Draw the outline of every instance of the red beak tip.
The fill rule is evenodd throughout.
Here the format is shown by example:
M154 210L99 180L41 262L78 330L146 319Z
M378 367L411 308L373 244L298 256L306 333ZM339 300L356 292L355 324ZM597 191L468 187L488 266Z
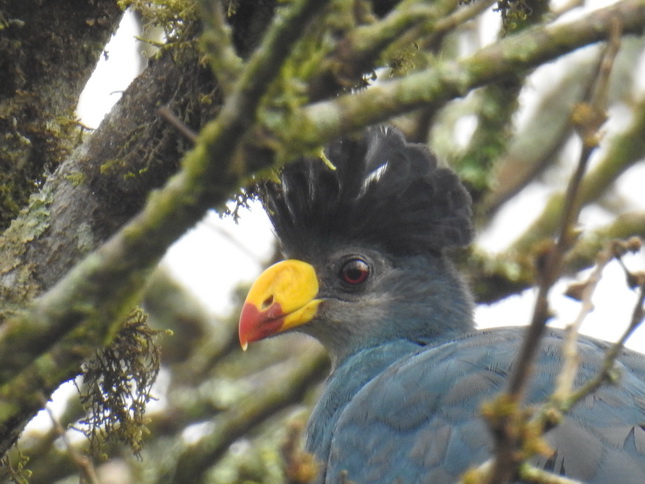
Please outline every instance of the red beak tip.
M245 303L242 309L239 325L239 338L242 349L246 350L249 342L259 341L279 331L283 324L282 311L279 304L275 303L268 309L261 311L252 303Z

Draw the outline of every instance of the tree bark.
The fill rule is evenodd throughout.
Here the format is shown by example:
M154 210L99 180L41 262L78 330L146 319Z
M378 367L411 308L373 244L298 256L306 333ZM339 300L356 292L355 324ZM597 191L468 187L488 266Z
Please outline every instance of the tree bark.
M79 2L68 0L51 1L39 3L17 0L7 0L0 3L0 132L2 136L0 154L0 229L5 229L27 202L30 194L36 191L46 178L46 173L53 171L69 155L77 141L79 128L74 113L79 95L91 74L111 34L115 31L123 12L114 1Z

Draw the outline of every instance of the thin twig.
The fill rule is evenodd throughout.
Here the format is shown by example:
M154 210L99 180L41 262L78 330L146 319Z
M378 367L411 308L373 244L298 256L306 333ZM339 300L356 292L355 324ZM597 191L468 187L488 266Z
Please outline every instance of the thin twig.
M557 402L567 399L572 389L579 362L577 347L579 329L587 315L593 311L594 306L591 299L596 288L602 276L602 273L607 264L614 258L614 250L612 249L616 242L612 241L598 254L595 267L586 281L582 283L581 302L580 310L576 318L566 329L566 336L562 347L563 361L562 369L558 375L555 392L553 392L552 399Z
M622 349L626 340L643 320L642 307L643 296L645 285L645 279L643 277L640 297L635 306L630 324L618 342L607 351L601 368L597 375L576 391L572 391L573 382L577 369L577 351L575 347L576 337L569 335L563 350L565 360L562 370L559 375L557 387L550 400L537 411L533 420L540 428L545 429L547 425L552 426L559 417L570 409L576 403L607 381L611 381L613 377L612 371L615 360ZM598 281L601 272L608 262L615 258L620 261L621 256L627 252L638 252L642 246L640 239L634 237L626 241L614 240L599 254L597 266L587 282L583 283L582 299L584 308L580 311L586 315L586 309L591 306L590 296ZM629 281L631 273L623 266ZM574 345L573 350L566 345ZM567 372L567 376L562 375Z
M588 115L578 120L583 141L583 146L578 163L567 187L565 201L557 241L553 247L547 250L540 267L538 267L539 281L538 295L531 322L519 362L509 384L509 393L519 396L522 392L527 379L531 362L537 349L537 343L550 316L548 297L551 288L560 275L565 255L571 249L577 238L577 233L574 228L580 212L580 203L579 198L580 188L591 155L598 145L598 132L607 117L605 113L607 98L608 78L619 47L621 30L614 21L609 42L600 61L595 84L591 94L591 99L586 103Z
M638 281L639 295L633 309L630 324L621 337L607 352L597 375L573 393L571 389L571 381L562 382L563 377L561 372L558 379L558 385L551 399L534 412L534 416L525 426L543 431L556 425L563 414L569 411L576 403L608 381L615 381L614 364L622 349L625 342L636 328L640 326L645 318L645 273L632 273L623 265L626 274L627 284L631 289L634 281ZM587 313L591 305L590 298L605 265L614 258L621 261L621 256L628 252L638 252L642 247L642 241L635 236L625 241L616 240L607 245L603 251L598 255L597 266L583 286L582 293L585 308L581 310L580 320ZM541 470L524 461L518 467L520 475L524 481L548 484L562 484L579 482L560 476L556 476L547 471ZM498 482L491 479L494 457L475 468L469 471L460 482L473 482L470 477L485 482ZM574 366L563 371L575 374L576 365L565 361L564 366ZM577 352L573 352L567 357L577 360ZM565 357L568 350L564 349ZM572 339L574 346L576 340Z
M601 369L595 377L577 390L573 392L566 402L563 402L563 410L569 408L586 396L594 391L607 381L611 381L614 379L613 370L616 359L623 349L625 343L637 328L642 324L645 317L645 310L644 306L645 298L645 281L644 279L639 289L639 293L632 314L630 323L618 341L612 345L605 355Z
M174 114L170 110L167 106L163 106L158 109L158 114L171 124L181 134L186 138L193 143L195 143L197 139L197 134L193 131Z
M588 103L581 103L582 115L576 121L583 145L576 168L568 184L558 235L555 243L546 250L538 260L538 292L531 321L509 380L507 393L501 395L493 405L505 412L498 414L493 410L489 420L495 443L495 455L491 473L487 478L487 482L507 482L515 473L517 465L528 457L517 450L524 447L522 433L518 429L527 424L520 403L529 378L546 324L551 315L548 297L552 287L561 274L564 258L577 239L577 234L574 228L580 212L580 187L592 153L597 148L600 137L599 130L606 119L605 111L607 99L608 77L620 44L620 37L622 30L617 22L613 20L609 41L601 58Z
M72 461L78 469L80 473L80 482L90 484L100 484L100 482L91 459L81 453L72 445L67 436L66 431L53 413L44 396L41 395L42 405L50 418L55 431L62 441L65 446Z

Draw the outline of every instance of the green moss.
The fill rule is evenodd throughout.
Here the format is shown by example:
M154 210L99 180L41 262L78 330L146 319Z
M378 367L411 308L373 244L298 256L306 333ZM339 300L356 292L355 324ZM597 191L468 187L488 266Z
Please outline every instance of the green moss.
M0 477L3 477L3 473L13 482L17 484L28 484L32 475L31 471L26 468L26 466L30 459L16 448L13 452L5 454L0 460Z
M20 306L34 297L39 288L33 281L32 274L33 270L32 265L23 263L21 258L25 251L28 243L38 238L50 226L50 215L49 208L53 200L53 196L50 190L45 189L31 196L29 206L21 211L19 215L2 235L3 256L0 260L0 275L5 277L9 274L16 283L10 286L4 285L0 287L0 297L3 301L3 310L0 315L2 321L6 315L11 314L11 308Z
M85 183L87 179L87 177L84 173L77 171L75 171L65 176L66 179L72 183L72 185L76 187L81 185Z
M22 211L21 216L16 219L12 224L10 229L5 234L5 244L10 244L15 243L18 254L22 254L24 250L24 245L40 236L49 227L49 207L52 201L51 194L45 192L41 192L31 196L29 208Z
M63 116L56 116L51 112L43 112L43 100L38 97L45 93L32 94L28 92L17 91L10 99L3 103L0 113L0 131L3 135L0 144L0 228L6 227L18 214L19 210L27 204L30 195L43 185L46 177L45 172L50 171L66 158L78 141L77 131L78 123L74 120L72 111ZM17 56L20 46L16 45L10 50ZM33 116L34 110L40 113L38 117Z
M112 174L116 172L118 173L123 164L123 160L108 160L100 166L99 170L102 175L108 175Z
M94 454L100 455L105 443L109 441L118 441L128 444L135 454L139 455L143 445L143 441L147 434L145 412L147 403L152 399L150 391L160 368L160 350L155 341L158 336L166 332L152 329L147 325L147 315L138 309L132 311L111 344L106 348L99 350L93 359L83 366L83 383L80 399L88 414L79 424L80 429L90 440L90 444Z
M112 2L94 2L75 5L68 3L44 4L36 10L21 2L3 2L4 10L0 14L0 29L2 36L0 43L0 84L2 88L0 107L0 230L6 229L28 203L30 195L42 187L48 174L53 172L80 141L75 111L78 97L119 17L119 11ZM91 30L85 24L92 24Z
M193 2L186 0L119 0L118 3L121 8L130 8L140 13L147 22L163 29L168 43L172 43L182 39L186 38L186 28L191 28L198 19L197 8L197 2Z
M497 9L501 14L504 29L506 33L518 32L535 23L535 19L539 19L548 8L549 2L544 0L500 0L497 4Z

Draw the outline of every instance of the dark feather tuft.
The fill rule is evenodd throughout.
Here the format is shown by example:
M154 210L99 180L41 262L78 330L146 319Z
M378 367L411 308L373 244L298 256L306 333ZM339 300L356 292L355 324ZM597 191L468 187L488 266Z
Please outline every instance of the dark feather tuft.
M378 245L395 254L418 254L426 252L439 252L444 248L467 245L472 240L471 211L471 199L456 174L446 168L438 168L436 159L424 145L407 143L400 132L393 127L371 127L358 139L349 138L333 142L325 148L325 154L336 169L332 170L322 159L303 159L285 166L280 177L281 183L268 182L261 191L261 197L284 249L291 256L304 249L303 244L308 240L324 239L343 240L352 243Z

